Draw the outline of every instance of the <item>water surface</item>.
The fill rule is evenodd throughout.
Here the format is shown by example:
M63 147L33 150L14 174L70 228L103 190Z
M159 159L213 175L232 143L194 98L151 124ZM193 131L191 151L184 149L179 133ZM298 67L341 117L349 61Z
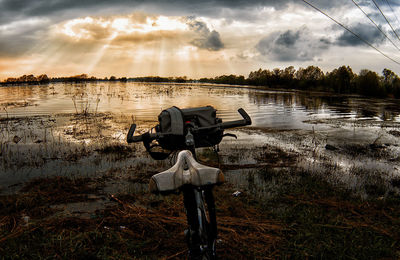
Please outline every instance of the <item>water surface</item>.
M59 83L39 86L25 85L0 87L0 117L18 117L67 113L77 113L88 112L92 113L109 112L132 116L137 120L147 120L156 121L158 115L162 110L174 105L181 108L211 105L218 109L218 114L224 121L239 119L237 109L243 107L251 116L253 120L253 126L260 127L291 129L310 129L309 120L336 118L400 122L400 102L396 100L386 100L367 98L356 96L343 96L324 93L291 91L276 91L257 89L246 87L239 88L229 86L189 84L164 84L124 82L101 82L97 83Z
M390 183L390 178L400 176L400 130L400 102L396 100L366 98L358 96L335 95L327 93L292 91L275 91L248 87L190 84L159 84L127 82L101 82L72 84L61 83L38 86L27 85L0 87L0 192L13 192L19 189L23 183L33 178L51 176L79 176L98 177L107 176L110 180L104 189L107 194L122 190L143 190L143 186L135 181L138 177L142 180L157 172L164 170L171 165L168 161L156 162L147 156L142 144L126 145L126 134L132 120L138 122L138 132L142 133L155 124L159 113L164 109L175 105L181 108L211 105L218 109L218 116L225 121L240 119L237 108L243 107L252 118L254 127L228 131L237 134L238 139L225 139L221 144L221 161L233 170L226 173L228 181L239 187L248 185L250 190L263 192L264 181L255 188L242 179L248 178L256 180L257 173L252 170L263 165L277 168L294 166L315 172L334 171L328 175L347 183L353 188L366 183L353 171L377 175ZM286 155L295 158L296 162L282 159ZM332 151L326 148L328 144L336 150ZM122 151L129 146L132 150Z

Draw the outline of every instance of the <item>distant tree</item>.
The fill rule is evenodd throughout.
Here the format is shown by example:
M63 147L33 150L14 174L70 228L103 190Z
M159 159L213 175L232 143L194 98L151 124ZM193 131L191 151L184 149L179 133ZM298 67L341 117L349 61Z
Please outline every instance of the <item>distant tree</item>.
M324 75L324 74L320 68L315 66L309 66L304 70L303 75L304 76L306 80L313 81L318 81L323 79Z
M392 84L395 79L399 77L392 71L386 68L384 69L383 69L382 73L384 77L384 83L387 84Z
M272 76L270 82L271 80L272 85L280 85L282 84L281 80L283 72L284 71L278 68L274 68L272 72Z
M387 93L388 94L397 98L400 94L399 83L400 85L400 79L394 72L390 70L385 68L382 72L383 76L383 85Z
M341 66L326 75L326 85L336 93L349 93L356 92L356 88L355 90L353 79L354 80L356 75L353 73L352 69L348 66Z
M116 81L116 77L115 76L111 76L109 79L109 81Z
M45 84L50 82L50 80L46 74L43 74L37 77L37 81L42 84Z
M385 89L383 87L380 81L379 75L375 72L366 69L362 69L364 70L361 70L358 77L357 78L357 86L360 93L367 96L382 97L386 95Z
M266 86L270 86L273 85L272 78L273 74L271 71L267 70L262 70L261 67L258 71L250 72L249 76L248 77L248 83L252 85Z
M296 71L293 66L288 66L290 67L285 68L282 73L281 75L282 83L283 84L289 87L290 85L290 88L293 84L294 78Z
M24 75L20 77L16 80L19 82L27 82L27 75Z
M4 81L7 83L15 83L19 80L16 78L8 78Z
M392 84L391 93L395 98L400 98L400 79L398 77L395 79L394 80Z
M299 80L299 85L301 89L308 89L321 85L322 81L324 77L324 74L320 68L315 66L309 66L306 68L301 68L297 71L295 75L297 77L295 78Z
M26 79L27 82L30 83L34 83L38 81L36 77L35 76L31 74L32 75L28 75Z
M181 77L177 77L174 79L173 80L174 82L181 83L185 83L187 81L187 77L185 76Z

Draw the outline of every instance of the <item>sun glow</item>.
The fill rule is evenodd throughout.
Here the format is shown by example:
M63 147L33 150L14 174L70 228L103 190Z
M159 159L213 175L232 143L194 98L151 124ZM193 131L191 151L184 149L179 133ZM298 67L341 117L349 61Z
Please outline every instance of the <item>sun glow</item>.
M119 77L127 76L186 76L196 78L208 75L216 75L221 64L226 68L227 56L223 56L221 51L209 51L206 45L194 44L194 40L200 38L204 41L208 40L208 33L218 21L211 21L197 16L198 25L203 30L199 30L189 23L188 17L155 15L139 13L133 13L126 15L104 16L88 16L66 21L58 24L52 25L47 33L45 38L26 53L24 61L30 61L29 65L20 61L12 66L18 71L30 74L41 74L46 73L50 76L61 76L86 73L97 77L108 77L112 75ZM0 58L0 67L3 65Z
M91 17L87 17L85 18L81 18L72 20L67 22L62 25L60 31L64 34L70 37L81 39L89 39L90 35L88 26L95 24L101 26L99 27L105 28L109 25L108 24L107 22L95 20Z
M110 26L118 31L123 31L128 32L129 30L129 20L125 18L117 18L113 20Z
M187 24L179 17L155 16L150 16L145 19L139 19L134 15L129 15L125 16L95 17L88 17L71 20L56 26L56 31L64 35L77 40L100 39L104 37L105 38L114 32L127 35L137 33L141 33L143 34L160 31L183 31L188 30Z

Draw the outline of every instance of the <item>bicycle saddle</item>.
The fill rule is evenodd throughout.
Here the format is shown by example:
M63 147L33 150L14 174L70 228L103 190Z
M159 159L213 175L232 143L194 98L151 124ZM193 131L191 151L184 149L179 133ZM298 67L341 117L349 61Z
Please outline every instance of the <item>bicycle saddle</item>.
M207 166L201 164L196 161L190 151L184 150L178 154L177 162L169 169L160 173L153 175L150 180L150 191L154 193L163 192L173 191L178 189L185 185L191 185L199 187L208 185L212 185L219 184L224 182L224 175L220 169Z

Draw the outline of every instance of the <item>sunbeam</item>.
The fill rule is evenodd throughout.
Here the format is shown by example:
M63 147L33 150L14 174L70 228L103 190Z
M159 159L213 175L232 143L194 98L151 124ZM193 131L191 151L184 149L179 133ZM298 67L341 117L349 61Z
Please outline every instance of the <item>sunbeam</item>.
M89 63L87 67L87 73L89 74L93 72L98 64L105 54L113 40L118 36L118 32L114 32L105 42L105 43L94 55L89 61Z

